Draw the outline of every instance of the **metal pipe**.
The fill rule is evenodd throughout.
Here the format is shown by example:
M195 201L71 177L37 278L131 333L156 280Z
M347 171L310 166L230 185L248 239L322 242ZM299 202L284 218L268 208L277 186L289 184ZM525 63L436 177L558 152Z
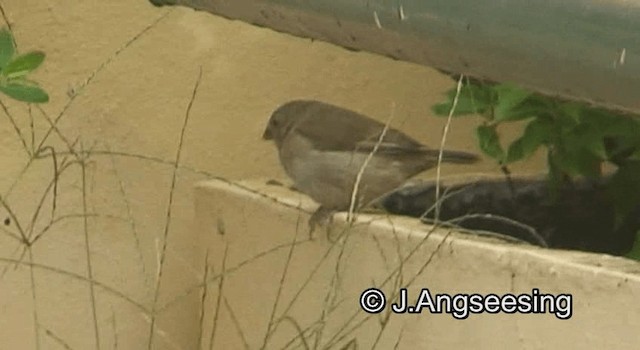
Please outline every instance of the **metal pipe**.
M508 81L550 95L587 101L615 109L640 113L640 1L610 0L343 0L150 0L155 4L173 4L182 5L299 36L326 41L351 49L364 50L477 78L495 81Z

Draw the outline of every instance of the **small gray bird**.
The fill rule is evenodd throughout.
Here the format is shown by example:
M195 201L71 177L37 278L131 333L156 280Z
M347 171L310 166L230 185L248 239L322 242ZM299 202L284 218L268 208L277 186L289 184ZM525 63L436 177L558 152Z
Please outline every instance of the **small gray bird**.
M312 100L294 100L279 107L272 114L263 135L263 139L275 141L280 161L287 174L294 182L295 187L319 203L320 207L310 220L313 229L314 223L334 211L340 211L349 209L356 178L367 158L378 142L385 125L356 112L326 103ZM396 129L388 128L382 140L363 171L357 192L355 209L359 209L397 188L409 178L435 166L438 158L439 150L430 149ZM477 156L470 153L444 150L442 162L459 163L472 163L478 160Z

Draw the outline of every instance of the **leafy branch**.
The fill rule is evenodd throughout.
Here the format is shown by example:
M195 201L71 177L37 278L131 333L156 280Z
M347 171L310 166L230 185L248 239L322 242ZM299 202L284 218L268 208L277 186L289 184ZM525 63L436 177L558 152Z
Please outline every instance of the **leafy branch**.
M527 159L542 147L547 155L548 178L553 194L557 194L557 189L579 178L602 179L605 164L613 165L614 170L607 182L607 193L614 206L616 227L622 224L627 217L640 203L640 116L618 113L579 102L562 100L537 94L511 84L491 84L471 79L466 79L459 96L454 116L479 115L484 122L475 130L481 152L495 160L507 173L509 164ZM498 130L500 125L517 121L526 122L521 135L504 148ZM447 116L453 103L455 88L447 92L445 101L431 107L437 116Z
M37 83L26 78L27 75L39 67L44 60L45 54L40 51L33 51L23 54L17 55L12 34L8 29L4 28L0 30L0 91L15 100L32 103L45 103L49 101L49 96Z

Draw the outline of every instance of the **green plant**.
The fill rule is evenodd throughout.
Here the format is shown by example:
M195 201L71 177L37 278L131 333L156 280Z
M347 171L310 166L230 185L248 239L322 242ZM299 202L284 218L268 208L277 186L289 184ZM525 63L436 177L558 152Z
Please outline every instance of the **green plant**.
M546 151L549 182L554 195L560 186L564 186L577 178L600 178L603 174L603 166L608 163L615 168L608 183L607 191L614 205L616 228L640 204L640 117L611 111L578 102L562 100L534 93L511 84L492 84L470 79L464 79L453 116L478 115L484 120L476 130L480 151L498 162L507 174L509 164L526 159L542 147ZM526 123L521 135L505 148L502 144L498 131L500 124L522 121ZM433 106L434 114L447 117L453 104L457 89L447 91L446 101ZM639 251L630 253L638 255Z
M0 30L0 91L10 97L20 101L34 103L43 103L48 102L49 96L37 83L26 78L27 74L39 67L44 60L45 54L40 51L32 51L21 55L17 55L12 34L8 29L4 28Z

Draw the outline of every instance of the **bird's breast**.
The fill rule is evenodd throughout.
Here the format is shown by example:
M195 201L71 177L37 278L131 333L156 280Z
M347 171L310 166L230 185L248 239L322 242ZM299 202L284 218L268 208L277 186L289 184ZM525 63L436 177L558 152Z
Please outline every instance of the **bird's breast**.
M279 150L279 156L282 164L287 174L294 182L297 188L324 206L339 210L348 209L356 179L368 157L368 153L349 151L322 151L314 148L311 142L302 136L294 134L284 140ZM358 188L359 197L362 202L369 202L401 185L406 179L414 174L407 173L406 163L395 159L379 155L373 155L369 160L362 173Z

